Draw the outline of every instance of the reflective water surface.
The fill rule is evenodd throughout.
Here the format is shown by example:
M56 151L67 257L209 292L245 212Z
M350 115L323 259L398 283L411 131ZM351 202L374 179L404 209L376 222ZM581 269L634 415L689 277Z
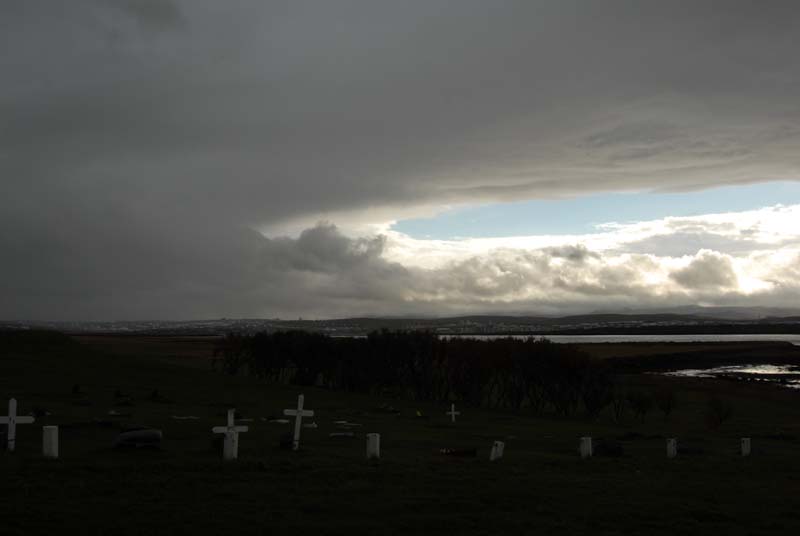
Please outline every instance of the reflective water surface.
M800 334L680 334L678 335L548 335L542 336L552 341L559 343L622 343L675 342L750 342L758 341L763 342L778 341L789 342L795 345L800 345ZM464 335L463 337L482 339L493 339L506 337L510 335ZM514 338L526 338L531 335L513 335ZM442 335L446 337L461 337L461 335Z
M800 367L795 365L774 365L762 364L760 365L738 365L699 369L685 369L663 373L664 375L671 376L701 378L727 378L742 381L753 381L779 384L786 387L800 389Z

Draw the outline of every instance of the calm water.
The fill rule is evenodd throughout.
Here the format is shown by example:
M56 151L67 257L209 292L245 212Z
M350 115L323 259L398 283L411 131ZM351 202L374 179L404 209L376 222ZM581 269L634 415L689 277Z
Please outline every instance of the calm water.
M800 334L749 334L745 335L723 334L698 334L696 335L554 335L545 337L557 343L616 343L687 342L726 342L783 341L800 346ZM750 381L776 384L789 388L800 389L800 367L791 365L751 365L724 366L702 369L685 369L658 374L673 376L703 378L731 378L742 381ZM504 337L501 335L474 336L479 339L489 340ZM514 338L526 338L526 336L514 336Z
M548 335L544 337L554 342L561 343L600 343L671 342L742 342L765 341L782 341L789 342L795 345L800 345L800 334L746 334L742 335L734 334L689 334L687 335ZM466 337L487 340L508 337L505 335L471 335ZM521 339L529 336L512 336ZM446 337L462 337L458 335L450 336Z
M800 389L800 367L793 365L775 365L764 364L760 365L746 365L724 366L702 369L685 369L663 373L663 375L670 376L700 378L734 378L740 380L774 383L778 383L786 387Z

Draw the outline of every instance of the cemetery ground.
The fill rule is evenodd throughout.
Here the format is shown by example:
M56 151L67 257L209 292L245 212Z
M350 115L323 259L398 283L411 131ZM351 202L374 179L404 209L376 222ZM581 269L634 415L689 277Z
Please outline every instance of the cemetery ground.
M416 532L446 534L625 534L798 534L800 522L800 392L775 386L716 380L664 377L633 371L620 375L620 383L655 392L666 387L675 391L678 403L667 420L656 408L641 422L630 414L615 423L608 408L596 419L482 410L456 405L461 414L453 424L444 406L261 382L253 377L229 376L210 370L213 340L198 338L95 337L45 338L0 347L0 414L11 396L18 398L20 414L37 413L36 423L19 425L16 452L0 452L0 534L395 534ZM279 448L280 437L291 432L292 424L269 423L261 418L282 418L284 409L294 407L301 392L318 428L303 428L299 452ZM162 448L122 450L110 448L120 430L137 424L163 430ZM225 423L228 408L236 408L248 432L239 435L239 460L223 462L220 438L210 430ZM622 447L621 455L580 459L577 448L581 435ZM732 405L732 417L717 428L708 427L706 414L709 397L720 397ZM42 425L60 426L60 459L42 458ZM381 460L366 461L364 436L371 431L381 433ZM601 358L644 354L624 346L597 348ZM506 442L504 459L489 463L489 451L495 439ZM356 422L353 438L328 436L341 431L333 421ZM676 459L666 459L665 440L677 436L681 451ZM753 455L743 459L739 452L739 438L752 437ZM441 449L477 449L477 457L445 456ZM653 354L669 354L662 345L653 345Z

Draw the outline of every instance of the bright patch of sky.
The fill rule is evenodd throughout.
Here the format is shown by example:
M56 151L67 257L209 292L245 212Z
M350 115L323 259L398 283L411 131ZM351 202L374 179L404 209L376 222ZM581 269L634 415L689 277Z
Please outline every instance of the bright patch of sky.
M800 204L800 182L786 181L714 188L698 191L674 193L650 192L600 194L567 199L526 201L515 203L502 203L456 208L431 218L402 220L391 226L393 230L417 239L452 240L462 238L482 238L535 235L585 234L595 231L598 225L611 222L624 223L670 217L683 217L714 213L746 211L766 206Z

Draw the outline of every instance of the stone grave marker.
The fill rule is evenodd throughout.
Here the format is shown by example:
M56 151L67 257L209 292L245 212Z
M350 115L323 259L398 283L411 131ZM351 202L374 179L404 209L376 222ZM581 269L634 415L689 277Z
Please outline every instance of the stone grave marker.
M162 430L149 428L139 428L122 432L118 435L112 446L117 449L134 448L144 448L159 449L163 436Z
M47 458L59 458L59 431L58 426L43 426L43 456Z
M367 459L380 459L380 434L376 433L367 433L366 436L366 455Z
M592 437L585 436L580 438L579 447L579 451L580 457L584 459L589 458L593 456L593 450Z
M439 449L439 453L446 456L457 457L477 457L478 452L478 448L446 448L448 447Z
M333 421L333 424L340 428L344 428L346 429L355 427L359 427L363 426L362 424L358 423L353 423L346 420L339 420L337 421Z
M741 438L741 456L746 457L750 456L751 452L751 438L747 437L745 438Z
M677 456L677 438L668 438L666 442L666 450L667 458L671 459Z
M501 441L495 441L491 449L490 454L490 458L489 456L490 461L496 461L503 458L504 452L505 443Z

